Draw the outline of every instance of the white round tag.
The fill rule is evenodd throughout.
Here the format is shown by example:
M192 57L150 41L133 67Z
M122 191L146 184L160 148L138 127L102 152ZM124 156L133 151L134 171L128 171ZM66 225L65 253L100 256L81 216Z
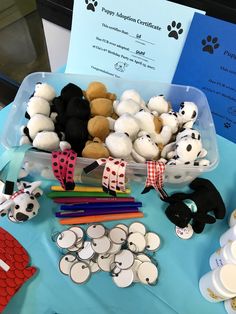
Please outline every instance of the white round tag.
M127 236L126 232L122 229L118 227L117 227L110 229L109 236L109 237L113 243L118 244L123 244L126 240Z
M89 226L86 232L88 236L92 239L95 239L100 238L104 236L106 231L104 226L100 224L94 224Z
M82 260L88 260L92 258L94 256L95 252L93 249L90 241L85 241L83 247L83 249L82 249L77 253L78 257Z
M151 262L151 260L147 255L143 254L138 254L136 257L136 259L140 260L142 262Z
M77 262L77 260L75 256L71 254L66 254L66 255L62 257L59 263L59 268L62 273L66 275L69 275L70 271L71 268L73 264Z
M71 247L67 249L68 251L72 252L76 252L80 250L80 248L82 248L84 244L84 242L80 240L80 241L75 243L74 246Z
M108 252L107 253L111 254L115 254L119 252L121 249L122 245L120 244L116 244L112 242L111 241L111 246Z
M139 280L144 284L155 284L156 281L158 276L158 270L156 266L153 263L149 262L143 262L139 267L137 272Z
M96 272L100 271L100 269L97 263L98 262L96 262L92 260L89 261L89 266L92 273L96 273Z
M114 261L115 256L113 255L108 255L110 254L105 255L101 254L100 256L99 254L97 261L98 265L100 268L101 269L106 272L110 272L111 270L111 266Z
M143 252L146 246L146 241L144 235L140 233L136 232L130 234L127 240L128 247L131 251L136 253L141 252Z
M89 278L91 273L90 270L89 266L86 263L82 262L77 262L71 267L70 272L70 277L74 282L78 284L82 284L86 282Z
M139 279L137 274L139 266L143 263L139 260L137 259L135 259L134 263L131 268L132 268L134 276L133 281L134 282L139 282Z
M190 239L193 235L194 232L192 227L189 223L187 226L188 227L182 228L178 228L180 227L176 226L175 230L178 237L180 237L182 239Z
M123 229L126 233L127 235L129 230L127 225L123 224L118 224L114 227L117 227Z
M133 265L134 261L134 256L132 252L126 249L123 249L125 250L121 250L118 254L115 255L115 260L114 260L117 265L120 269L127 269L131 267Z
M100 238L93 239L92 243L92 247L95 252L99 254L102 254L108 252L111 246L111 242L109 238L106 236L104 236Z
M160 245L160 238L156 233L152 232L148 232L148 234L147 232L145 236L146 242L146 249L150 251L154 251L158 249Z
M128 231L129 229L129 233L133 233L136 232L140 233L144 235L146 234L146 228L142 223L138 222L135 222L130 225Z
M82 241L83 237L84 237L84 233L83 229L77 226L73 226L75 227L71 227L69 230L73 231L76 235L77 237L77 243L81 241Z
M77 239L77 238L76 234L72 231L68 230L64 230L66 231L61 232L58 236L56 241L58 246L61 248L68 248L72 247L75 243Z
M130 286L132 284L134 276L132 269L126 269L122 270L114 276L113 275L113 280L115 284L119 287L124 288Z

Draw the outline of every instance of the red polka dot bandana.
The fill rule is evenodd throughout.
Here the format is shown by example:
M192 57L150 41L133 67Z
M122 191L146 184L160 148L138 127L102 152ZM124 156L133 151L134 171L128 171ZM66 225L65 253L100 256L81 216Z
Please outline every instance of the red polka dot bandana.
M74 171L76 163L76 160L77 154L72 150L67 149L62 152L58 151L52 153L52 167L54 175L60 183L63 189L68 190L73 190L75 186L74 179L73 180L74 175Z
M164 180L165 165L163 162L153 161L148 161L146 162L147 166L147 177L144 190L143 190L142 194L144 194L148 192L153 188L160 193L161 197L163 198L167 197L167 195L163 188Z
M117 159L110 157L108 158L100 158L90 165L84 168L84 171L86 174L92 171L101 165L104 165L104 169L102 178L102 182L103 190L108 193L114 196L116 196L116 190L126 191L125 190L125 174L127 163L127 162L122 159Z
M34 275L36 271L36 267L28 267L29 263L29 256L26 250L22 246L12 235L2 228L0 228L0 312L1 314L8 303L14 295L26 281Z

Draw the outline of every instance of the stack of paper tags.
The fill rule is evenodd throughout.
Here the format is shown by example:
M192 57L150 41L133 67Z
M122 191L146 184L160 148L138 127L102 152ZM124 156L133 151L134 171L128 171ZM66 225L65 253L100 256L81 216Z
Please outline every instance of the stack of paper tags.
M117 286L122 288L127 287L134 283L139 282L148 285L155 285L158 277L158 269L156 263L148 254L157 251L160 245L160 238L156 233L147 231L145 226L139 222L134 222L128 226L124 224L118 224L114 227L110 229L106 228L101 224L91 224L85 232L80 226L74 226L57 234L55 241L60 248L66 250L66 254L60 259L59 268L62 273L69 276L71 280L78 284L82 284L88 281L92 274L101 270L110 273L114 282Z

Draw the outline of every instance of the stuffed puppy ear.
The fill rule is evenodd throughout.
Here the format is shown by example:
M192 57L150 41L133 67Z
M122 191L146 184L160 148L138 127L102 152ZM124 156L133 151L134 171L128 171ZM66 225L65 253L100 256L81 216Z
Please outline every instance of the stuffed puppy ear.
M189 185L190 188L194 190L197 190L203 188L207 188L207 189L212 187L212 184L210 180L202 178L197 178L193 180Z
M171 204L181 201L188 198L188 194L186 193L176 193L163 199L163 201L167 202Z
M154 116L153 121L154 121L155 131L158 135L161 131L163 126L162 119L160 117Z

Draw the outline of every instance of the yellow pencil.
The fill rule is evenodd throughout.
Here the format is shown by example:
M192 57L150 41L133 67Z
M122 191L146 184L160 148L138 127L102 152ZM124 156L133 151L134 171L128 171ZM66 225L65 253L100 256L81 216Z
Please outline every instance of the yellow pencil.
M95 192L100 193L104 192L102 188L100 187L83 186L75 186L74 190L72 191L79 192ZM51 186L51 190L54 191L66 191L60 186ZM116 193L121 193L130 194L131 192L131 190L130 189L126 189L124 192L119 190L116 190Z

